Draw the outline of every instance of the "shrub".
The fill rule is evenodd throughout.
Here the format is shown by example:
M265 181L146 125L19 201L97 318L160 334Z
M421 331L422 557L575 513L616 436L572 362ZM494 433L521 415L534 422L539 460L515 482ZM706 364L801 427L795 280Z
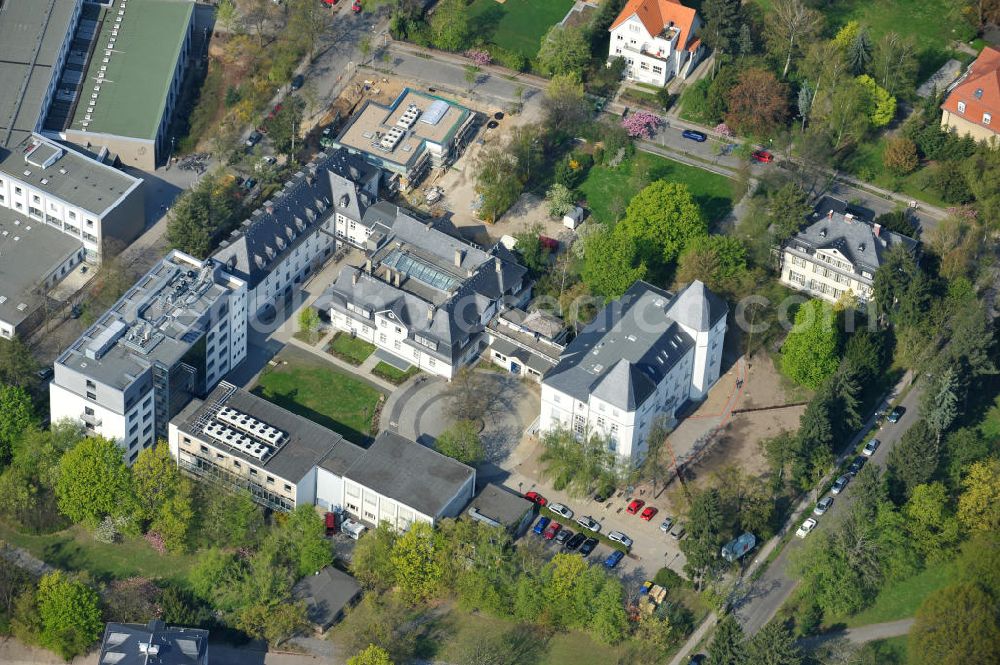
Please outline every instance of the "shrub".
M492 56L487 50L479 49L469 49L465 51L464 56L470 59L474 65L481 67L492 64Z
M664 567L659 570L653 580L654 583L668 589L674 589L682 587L686 581L676 572L670 568Z
M643 111L638 111L630 114L622 120L621 124L631 138L651 138L657 129L661 126L663 121L659 116Z
M154 531L149 531L144 536L144 538L151 547L161 555L166 553L166 545L161 535Z
M524 71L527 67L528 61L521 53L491 44L485 47L493 62L509 69L517 71Z
M112 516L108 515L102 521L95 530L94 535L95 540L102 543L109 544L115 543L121 538L115 520Z
M884 149L882 159L884 166L892 173L899 176L907 175L915 170L919 164L915 142L905 137L895 137L888 140Z

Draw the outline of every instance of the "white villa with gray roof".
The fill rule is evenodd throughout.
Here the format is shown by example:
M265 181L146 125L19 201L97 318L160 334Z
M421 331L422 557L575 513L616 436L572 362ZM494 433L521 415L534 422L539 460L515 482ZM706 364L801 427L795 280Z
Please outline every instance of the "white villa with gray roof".
M878 224L864 220L857 211L852 211L845 202L825 196L817 205L810 219L810 225L788 240L782 248L781 258L780 281L788 287L834 303L847 294L853 294L862 306L872 299L874 274L889 251L894 247L901 246L910 252L915 252L918 244L916 240L884 228Z
M557 365L546 374L542 382L541 408L539 427L542 432L563 428L570 430L579 438L596 435L608 438L608 447L622 459L636 465L645 460L646 440L654 421L661 416L672 418L687 400L702 400L720 375L729 306L722 298L709 291L701 281L695 281L675 295L639 280L619 299L608 304L600 313L564 350Z

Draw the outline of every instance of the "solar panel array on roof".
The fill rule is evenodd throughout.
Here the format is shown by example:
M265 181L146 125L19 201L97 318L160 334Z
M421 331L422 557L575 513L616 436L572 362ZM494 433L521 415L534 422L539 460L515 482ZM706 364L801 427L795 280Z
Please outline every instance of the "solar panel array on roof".
M428 108L426 112L419 119L420 122L430 125L436 125L444 116L449 108L449 104L442 100L435 100Z

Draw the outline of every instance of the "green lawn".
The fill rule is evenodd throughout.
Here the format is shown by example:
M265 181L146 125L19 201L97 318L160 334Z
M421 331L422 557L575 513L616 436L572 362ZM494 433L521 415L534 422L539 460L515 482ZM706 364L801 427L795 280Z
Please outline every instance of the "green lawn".
M73 526L65 530L49 534L39 535L23 534L0 522L0 538L13 545L25 548L38 558L56 567L68 570L86 571L99 580L122 579L137 575L184 584L187 574L196 558L192 555L157 554L142 538L129 539L117 544L98 543L87 530L80 526Z
M333 355L341 359L356 365L360 365L375 351L376 347L372 344L353 336L345 332L338 332L331 341L327 350Z
M278 359L286 361L276 367L265 369L252 392L278 405L339 433L349 440L358 443L363 443L371 436L373 415L382 393L368 383L336 370L320 361L291 354L282 354Z
M399 369L381 360L372 370L372 373L396 385L401 384L411 377L419 373L420 369L412 365L405 371Z
M826 33L830 36L849 21L856 20L868 27L873 40L877 40L887 32L893 31L904 36L912 36L916 42L919 64L918 84L929 77L951 56L950 42L956 39L968 39L969 35L962 33L959 16L949 16L943 5L957 5L939 0L839 0L823 6L822 13L826 21ZM772 4L771 0L754 0L767 12Z
M897 177L885 171L882 162L882 157L887 137L881 136L875 141L866 141L857 145L843 165L844 170L860 179L878 186L939 207L947 207L951 204L944 202L934 190L924 185L927 172L926 166L902 178Z
M907 665L908 661L907 647L908 637L907 635L897 637L874 641L868 644L868 649L875 657L874 661L880 665Z
M946 563L932 565L920 573L906 580L884 587L870 607L854 616L829 619L825 623L832 625L841 623L849 627L853 627L898 620L913 616L921 603L931 593L957 581L958 568L954 560Z
M473 34L504 48L521 53L527 58L533 59L539 50L542 38L553 25L561 21L573 4L575 0L507 0L502 4L494 0L475 0L469 5L468 10Z
M720 221L732 208L731 181L725 177L653 154L638 151L635 155L615 168L600 166L593 167L580 189L596 219L602 222L612 222L623 214L627 203L638 191L637 185L642 184L636 176L644 171L648 173L647 183L662 179L687 184L711 224ZM615 214L615 207L620 209L620 215Z

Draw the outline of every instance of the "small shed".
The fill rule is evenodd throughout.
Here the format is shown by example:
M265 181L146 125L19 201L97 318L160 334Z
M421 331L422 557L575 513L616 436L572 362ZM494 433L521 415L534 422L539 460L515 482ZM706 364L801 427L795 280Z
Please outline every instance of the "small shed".
M307 616L309 621L324 631L343 618L345 609L352 605L360 598L361 588L354 577L329 565L315 574L304 577L293 589L293 595L296 600L305 600L307 607Z
M512 536L516 538L523 534L534 518L534 504L516 493L503 487L490 483L485 486L470 504L466 512L469 517L493 526L505 528Z
M575 230L583 222L584 216L584 212L583 208L579 206L576 206L563 216L563 225L570 230Z

